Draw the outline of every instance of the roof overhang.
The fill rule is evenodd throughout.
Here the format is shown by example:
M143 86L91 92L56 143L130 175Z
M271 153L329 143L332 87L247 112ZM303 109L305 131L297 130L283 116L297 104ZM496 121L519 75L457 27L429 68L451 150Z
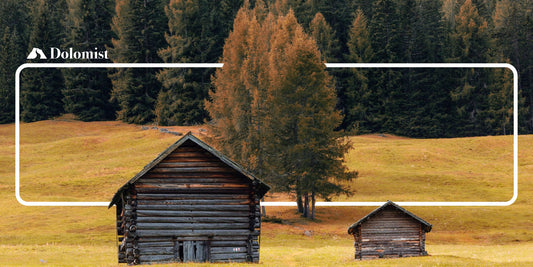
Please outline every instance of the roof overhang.
M417 221L420 222L425 232L430 232L432 228L432 225L400 206L393 202L389 200L385 203L385 204L378 208L373 211L353 224L348 228L348 234L353 234L357 228L361 226L361 224L365 222L384 209L391 206L401 211L407 215L411 217Z
M108 207L110 208L121 200L122 193L132 187L135 182L151 170L168 156L175 150L181 146L186 142L190 140L219 159L233 169L252 181L255 184L256 192L261 199L271 187L269 186L257 178L238 164L196 137L190 132L189 132L162 152L153 160L149 163L138 173L116 191Z

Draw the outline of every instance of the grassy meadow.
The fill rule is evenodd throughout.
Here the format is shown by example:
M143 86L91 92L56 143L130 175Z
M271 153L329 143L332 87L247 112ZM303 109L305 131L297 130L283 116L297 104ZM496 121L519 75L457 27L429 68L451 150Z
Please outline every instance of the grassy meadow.
M347 227L376 207L317 207L317 220L311 221L300 218L291 207L266 207L269 222L263 223L261 242L261 265L270 266L516 266L533 265L533 168L533 136L519 136L519 198L513 205L506 207L405 207L432 224L434 229L427 235L428 257L366 261L353 261L353 238L346 233ZM512 197L512 136L441 139L413 139L391 136L368 135L349 137L355 148L346 155L347 166L360 172L359 178L348 184L354 193L350 196L338 196L335 201L507 201ZM27 201L109 201L116 190L179 137L152 129L144 130L139 126L115 122L78 122L69 118L21 124L21 197ZM14 154L14 125L0 125L0 230L0 265L61 266L116 266L115 208L102 207L24 207L15 200ZM201 126L191 127L165 127L183 133L190 130L202 139ZM289 200L287 195L270 194L268 200ZM245 264L222 264L219 266L248 266ZM185 264L192 266L206 266L206 264Z

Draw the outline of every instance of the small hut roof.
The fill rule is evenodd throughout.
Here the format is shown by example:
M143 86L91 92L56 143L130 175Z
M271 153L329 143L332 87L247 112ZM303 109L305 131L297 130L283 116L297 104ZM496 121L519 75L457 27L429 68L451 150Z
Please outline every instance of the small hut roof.
M257 192L260 197L263 197L270 188L269 186L257 178L238 164L225 156L193 135L190 131L187 134L163 151L153 160L149 163L138 173L121 187L118 190L113 197L108 207L110 208L121 200L121 194L135 183L139 179L152 169L178 148L188 141L192 141L199 146L204 149L241 174L245 177L256 183Z
M401 207L395 203L389 200L385 203L385 204L378 208L373 211L353 224L348 228L348 234L353 234L353 231L363 223L365 222L378 213L388 207L394 207L395 209L399 210L409 216L421 223L425 232L427 232L431 231L432 225L412 213Z

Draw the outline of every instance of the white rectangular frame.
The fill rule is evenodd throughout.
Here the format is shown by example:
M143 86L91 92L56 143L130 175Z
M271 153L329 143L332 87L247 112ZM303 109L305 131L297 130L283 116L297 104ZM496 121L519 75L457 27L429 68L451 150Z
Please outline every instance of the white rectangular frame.
M508 206L514 203L518 196L518 72L511 64L503 63L325 63L327 68L506 68L512 71L513 75L513 195L510 200L502 202L487 201L464 202L395 202L399 205L404 206ZM15 195L18 202L25 206L108 206L109 202L68 202L26 201L21 198L20 191L20 73L27 68L222 68L224 63L27 63L22 65L16 70L15 77ZM316 202L316 206L382 206L386 201L381 202ZM261 206L296 206L296 202L262 202Z

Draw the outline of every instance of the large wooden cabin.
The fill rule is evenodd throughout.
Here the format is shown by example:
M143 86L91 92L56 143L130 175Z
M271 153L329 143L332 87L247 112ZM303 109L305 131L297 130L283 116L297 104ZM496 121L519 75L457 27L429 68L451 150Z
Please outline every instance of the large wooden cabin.
M194 136L189 133L164 151L117 191L108 207L116 206L117 231L119 240L118 255L119 263L137 264L169 262L259 262L260 226L260 200L270 187L238 165Z
M348 233L354 236L355 242L355 259L393 258L398 257L406 257L427 255L425 248L425 234L431 230L432 225L399 206L388 200L385 204L365 216L348 228Z

